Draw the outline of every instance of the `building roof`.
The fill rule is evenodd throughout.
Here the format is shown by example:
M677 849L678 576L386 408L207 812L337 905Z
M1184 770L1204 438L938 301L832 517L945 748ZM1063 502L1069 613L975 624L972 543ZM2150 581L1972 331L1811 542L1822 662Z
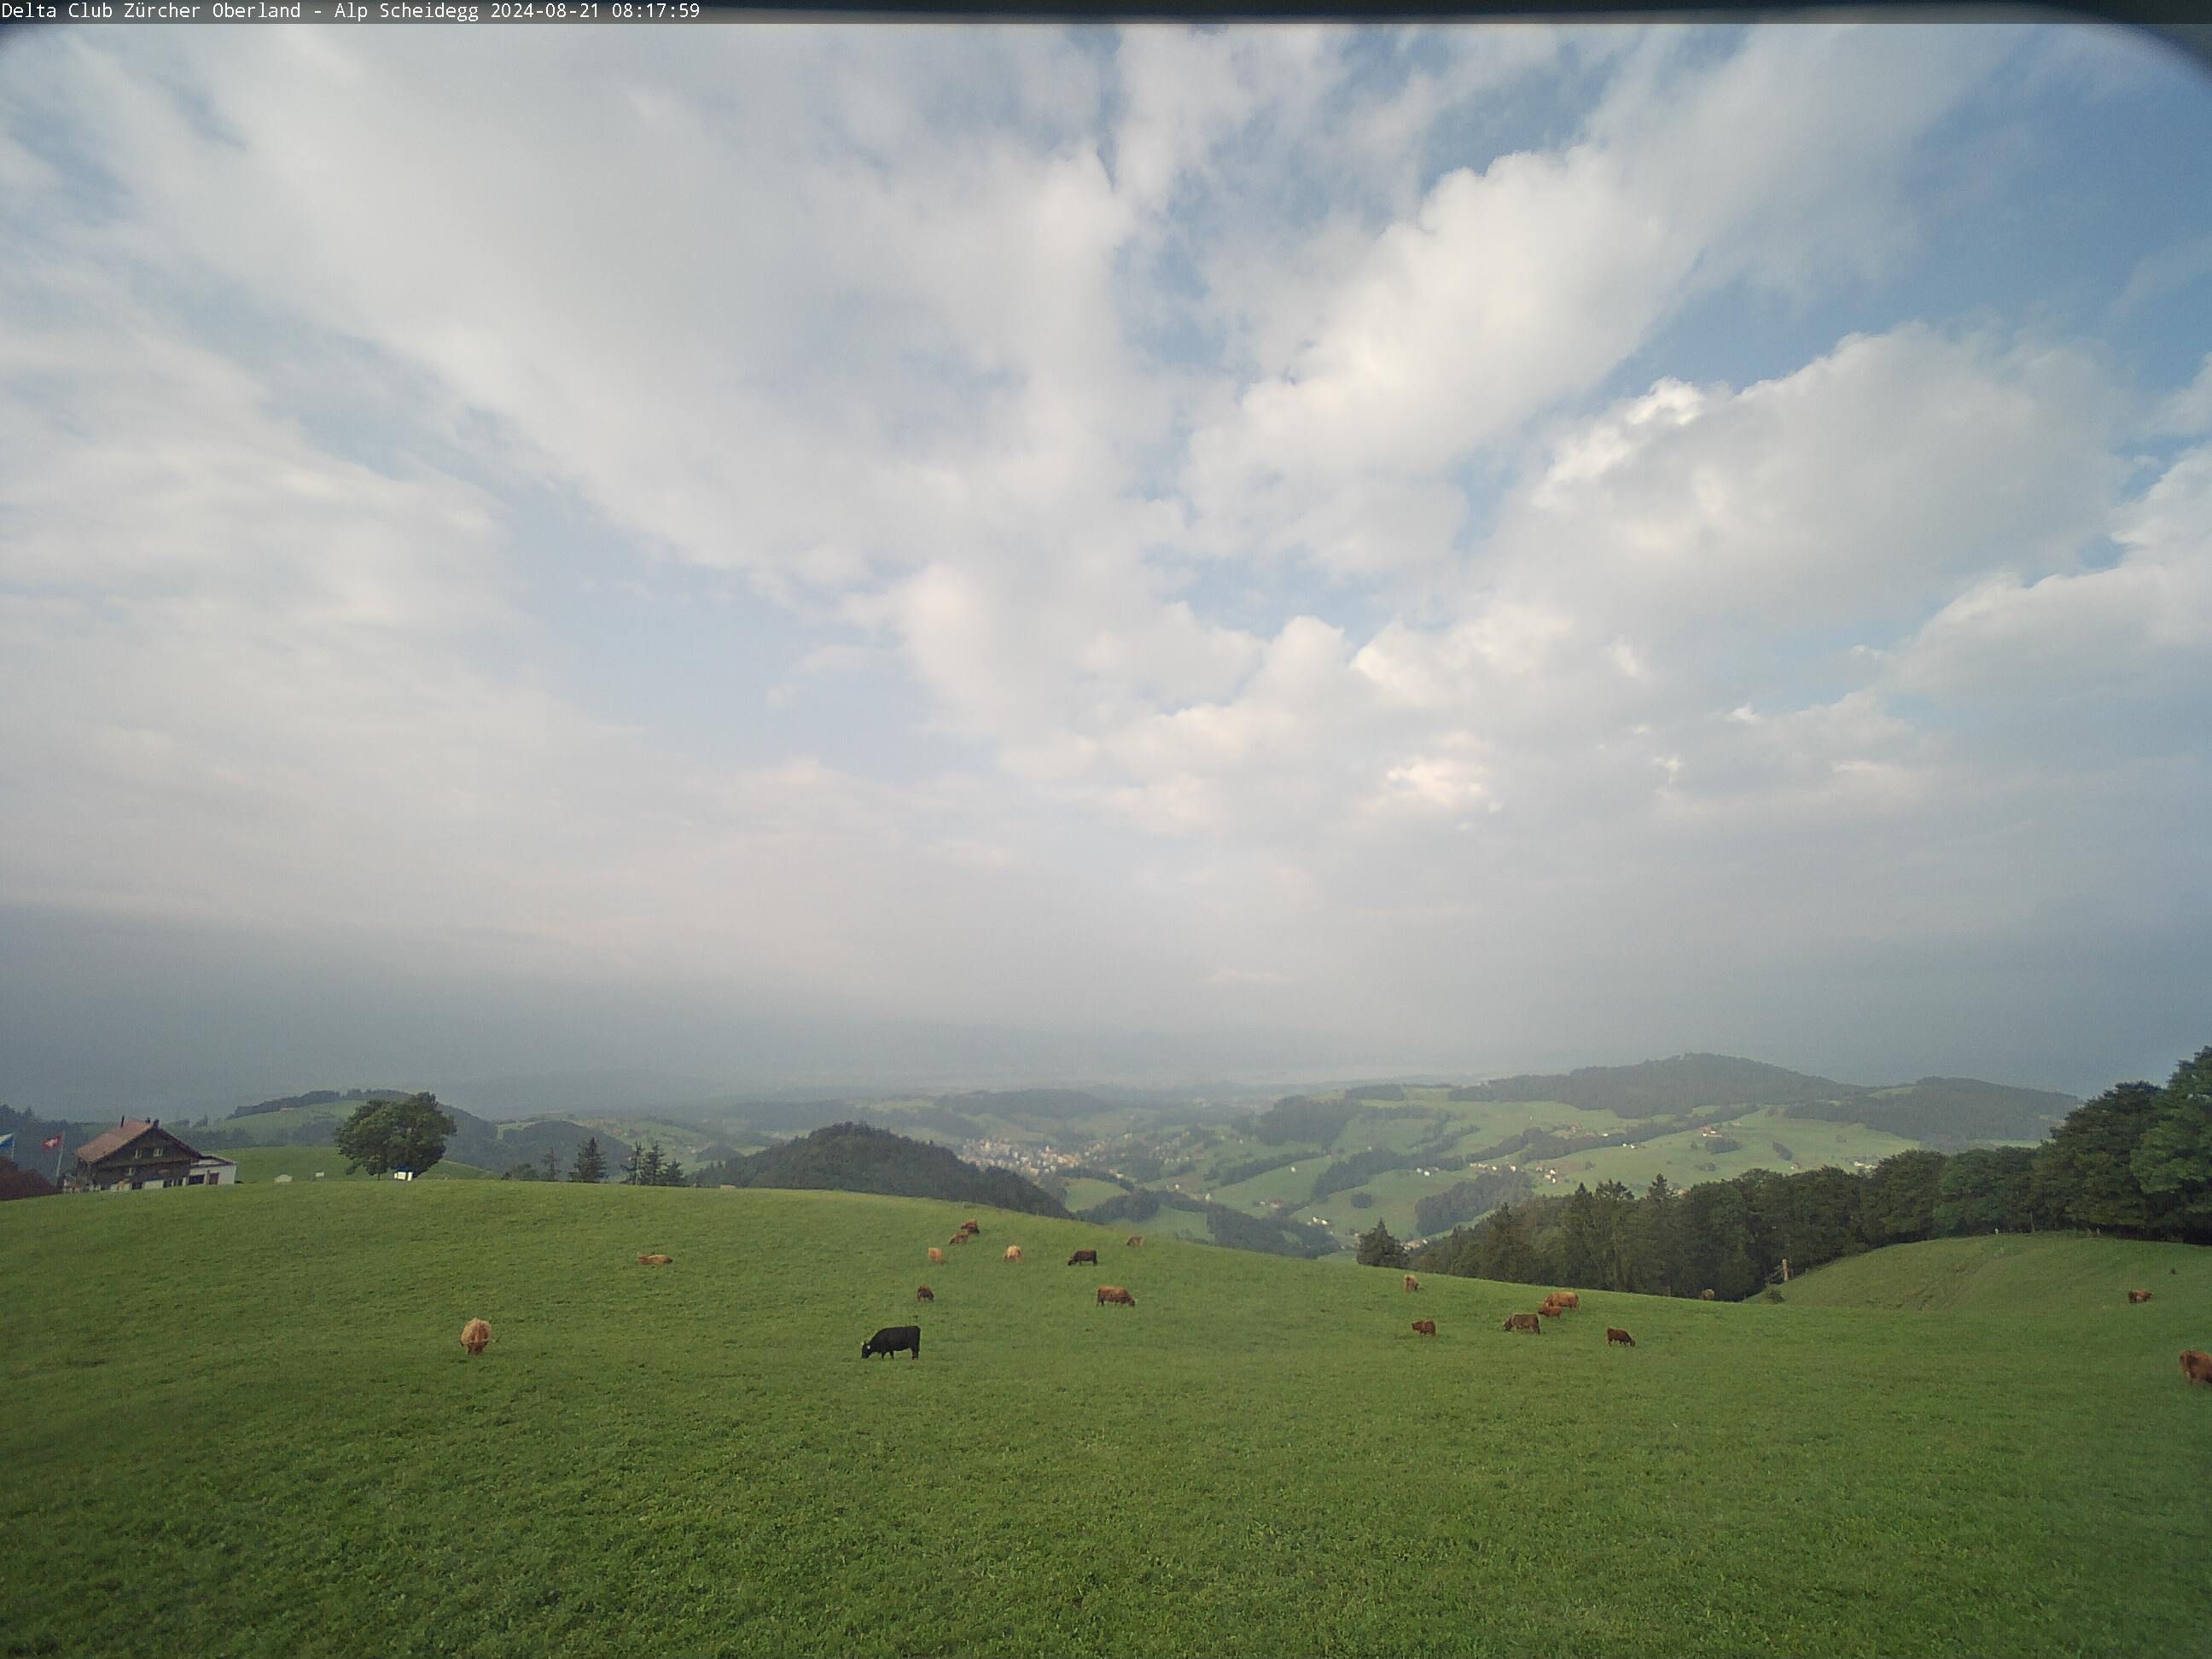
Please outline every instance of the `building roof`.
M171 1132L159 1128L158 1121L125 1120L118 1127L106 1132L76 1149L76 1158L87 1164L95 1164L140 1139L148 1133L155 1133L176 1146L182 1155L198 1158L200 1155Z

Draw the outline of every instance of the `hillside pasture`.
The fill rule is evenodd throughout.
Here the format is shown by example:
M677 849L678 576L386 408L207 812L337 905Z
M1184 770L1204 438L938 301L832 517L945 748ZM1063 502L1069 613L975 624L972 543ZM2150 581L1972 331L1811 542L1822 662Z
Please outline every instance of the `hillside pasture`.
M1884 1158L1913 1148L1916 1143L1856 1124L1786 1116L1779 1108L1760 1108L1716 1126L1719 1137L1737 1141L1737 1151L1713 1151L1711 1138L1694 1131L1656 1136L1631 1146L1601 1148L1529 1164L1539 1191L1570 1194L1578 1182L1593 1187L1607 1179L1620 1180L1640 1194L1659 1173L1675 1187L1730 1179L1756 1169L1786 1170L1874 1164ZM1788 1148L1792 1158L1786 1161L1777 1150L1777 1143ZM1544 1170L1557 1170L1559 1179L1547 1182Z
M359 1170L349 1176L344 1158L333 1146L252 1146L223 1149L216 1154L230 1159L239 1166L240 1183L271 1183L278 1175L290 1175L295 1182L313 1182L320 1170L325 1182L391 1180L391 1176L374 1177ZM443 1159L422 1175L422 1179L440 1181L484 1179L489 1172L472 1165Z
M2212 1329L2212 1280L2135 1257L2082 1263L2078 1290L1948 1316L1789 1303L1733 1306L1583 1292L1583 1309L1532 1339L1497 1330L1538 1289L1432 1277L1410 1298L1396 1275L1176 1243L1149 1222L1143 1252L1121 1250L1123 1231L985 1212L986 1243L925 1267L963 1206L823 1193L327 1181L310 1187L0 1206L0 1271L64 1291L14 1310L0 1373L18 1408L0 1420L0 1525L13 1547L0 1595L7 1652L25 1655L665 1654L1960 1654L2131 1656L2187 1650L2212 1618L2212 1517L2201 1500L2212 1392L2181 1384L2176 1332ZM2148 1319L2104 1318L2106 1277L2155 1284ZM878 1326L922 1326L921 1358L859 1358ZM490 1321L491 1347L471 1360L456 1340L467 1317ZM1127 1285L1135 1309L1098 1307L1097 1282ZM1099 1272L1060 1266L1076 1245L1101 1249ZM1635 1350L1607 1349L1606 1324L1632 1329Z
M1783 1291L1790 1304L1811 1308L1848 1308L2074 1317L2103 1325L2116 1317L2131 1332L2172 1316L2176 1346L2212 1351L2212 1325L2203 1315L2212 1304L2212 1250L2059 1232L1939 1239L1893 1247L1838 1261L1795 1278ZM2124 1295L2130 1287L2152 1290L2152 1304L2130 1308Z

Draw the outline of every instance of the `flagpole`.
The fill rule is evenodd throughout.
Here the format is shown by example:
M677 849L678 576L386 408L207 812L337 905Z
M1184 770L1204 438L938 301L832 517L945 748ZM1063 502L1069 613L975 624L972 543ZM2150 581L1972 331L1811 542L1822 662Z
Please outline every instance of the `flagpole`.
M61 1166L64 1150L64 1145L58 1144L56 1151L56 1161L54 1176L54 1183L58 1189L60 1184ZM58 1137L58 1143L65 1143L66 1133L64 1129L61 1136Z

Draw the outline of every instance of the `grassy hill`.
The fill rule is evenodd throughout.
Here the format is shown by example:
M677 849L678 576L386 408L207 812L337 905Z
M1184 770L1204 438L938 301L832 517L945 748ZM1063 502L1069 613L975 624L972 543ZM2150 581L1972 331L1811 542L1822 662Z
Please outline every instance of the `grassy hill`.
M2176 1320L2174 1346L2212 1350L2212 1323L2203 1317L2212 1303L2212 1250L2066 1232L1942 1239L1893 1247L1832 1263L1794 1279L1783 1291L1790 1304L1806 1307L1951 1311L2082 1319L2101 1328L2116 1320L2130 1331ZM2132 1287L2151 1290L2153 1303L2140 1308L2127 1305L2124 1292Z
M6 1652L27 1655L653 1654L1808 1653L2103 1655L2185 1652L2212 1617L2212 1514L2201 1501L2212 1390L2185 1389L2173 1361L2184 1333L2212 1339L2212 1285L2187 1252L2111 1259L2160 1291L2149 1308L2113 1310L2102 1261L2019 1306L1996 1280L1983 1311L1948 1317L1820 1305L1812 1274L1780 1305L1728 1306L1585 1293L1583 1311L1534 1340L1496 1329L1528 1289L1437 1279L1407 1297L1394 1275L1159 1240L1128 1252L1117 1230L982 1211L980 1243L927 1266L965 1206L826 1192L331 1182L0 1206L0 1272L55 1292L15 1306L0 1355L0 1534L12 1541L0 1602ZM880 1324L921 1324L923 1357L861 1362L860 1343ZM468 1316L491 1321L490 1351L470 1361L455 1340ZM1130 1286L1136 1309L1098 1307L1101 1279ZM1077 1244L1100 1249L1101 1270L1060 1265ZM1606 1323L1632 1328L1634 1350L1606 1347Z

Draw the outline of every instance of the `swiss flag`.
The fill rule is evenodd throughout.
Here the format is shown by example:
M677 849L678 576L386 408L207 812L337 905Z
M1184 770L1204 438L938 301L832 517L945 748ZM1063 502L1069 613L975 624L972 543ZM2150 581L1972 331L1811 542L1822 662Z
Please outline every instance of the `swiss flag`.
M60 1148L64 1138L61 1133L58 1133L40 1142L42 1150L55 1150Z

